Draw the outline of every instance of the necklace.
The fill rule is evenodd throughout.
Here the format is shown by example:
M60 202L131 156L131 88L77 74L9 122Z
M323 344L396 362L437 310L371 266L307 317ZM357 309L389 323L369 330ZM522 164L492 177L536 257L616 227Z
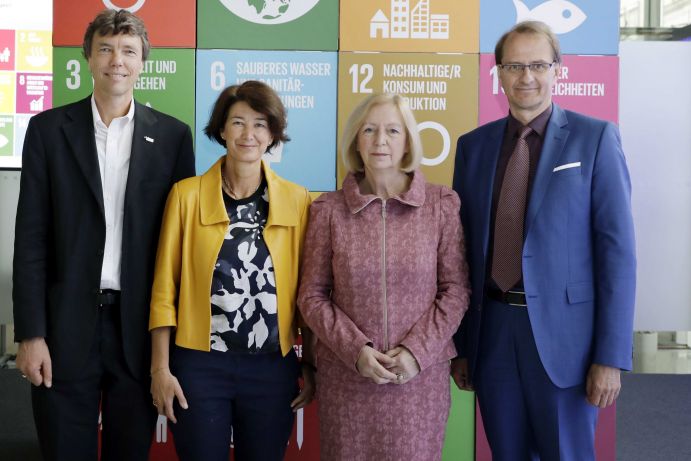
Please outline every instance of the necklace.
M221 177L222 175L222 182L226 189L226 191L230 197L236 200L242 199L239 197L237 195L231 186L225 175L224 169L222 168ZM254 195L262 184L261 174L260 179L258 184L252 193L247 196L248 197ZM246 198L245 196L241 198Z

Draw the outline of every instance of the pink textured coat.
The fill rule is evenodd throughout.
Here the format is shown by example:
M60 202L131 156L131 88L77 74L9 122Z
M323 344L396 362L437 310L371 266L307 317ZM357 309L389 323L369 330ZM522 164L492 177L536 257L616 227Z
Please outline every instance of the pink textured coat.
M468 304L469 292L462 231L459 216L460 203L457 194L447 187L428 184L420 172L415 171L408 191L385 202L373 195L360 195L356 175L347 175L342 190L321 195L312 205L304 250L303 271L298 301L304 320L318 337L317 353L321 459L326 461L345 460L440 460L450 401L448 360L456 355L452 340ZM403 345L415 356L422 372L407 383L378 385L358 374L355 366L360 349L369 342L382 352Z

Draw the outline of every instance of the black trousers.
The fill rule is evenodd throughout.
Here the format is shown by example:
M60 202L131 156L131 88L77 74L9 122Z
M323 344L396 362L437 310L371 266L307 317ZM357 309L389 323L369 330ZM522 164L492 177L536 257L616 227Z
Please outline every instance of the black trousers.
M101 461L124 460L130 461L147 460L157 416L149 391L149 382L138 381L130 374L124 359L120 325L119 305L99 307L98 324L88 360L81 375L76 379L67 380L55 379L51 388L32 386L32 398L34 417L42 453L45 461L98 461L98 429L102 424L101 443ZM99 421L99 403L102 417Z

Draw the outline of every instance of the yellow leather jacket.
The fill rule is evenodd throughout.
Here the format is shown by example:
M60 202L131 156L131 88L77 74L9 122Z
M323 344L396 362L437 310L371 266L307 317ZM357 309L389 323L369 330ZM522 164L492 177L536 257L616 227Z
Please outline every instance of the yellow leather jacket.
M175 341L178 346L205 351L210 351L211 308L210 303L212 275L229 221L222 197L221 170L225 157L221 157L205 174L180 181L174 185L167 199L159 242L151 302L149 329L168 326L177 328ZM311 199L307 190L276 175L263 161L262 169L268 184L269 198L269 212L263 235L274 264L277 296L279 338L282 354L288 354L296 336L296 302L300 258Z

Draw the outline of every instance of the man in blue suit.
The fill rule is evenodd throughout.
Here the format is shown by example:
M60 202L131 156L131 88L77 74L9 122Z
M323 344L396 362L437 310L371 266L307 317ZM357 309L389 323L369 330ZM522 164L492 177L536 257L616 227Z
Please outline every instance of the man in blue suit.
M461 214L466 240L473 292L470 307L455 338L460 356L452 362L452 375L459 387L476 391L494 460L594 460L594 435L598 409L613 404L620 391L620 370L631 369L636 260L630 200L630 181L616 125L564 110L552 102L552 90L559 74L561 57L558 40L546 24L531 21L517 24L499 40L494 51L501 83L510 105L509 116L480 127L458 139L453 187L461 196Z

